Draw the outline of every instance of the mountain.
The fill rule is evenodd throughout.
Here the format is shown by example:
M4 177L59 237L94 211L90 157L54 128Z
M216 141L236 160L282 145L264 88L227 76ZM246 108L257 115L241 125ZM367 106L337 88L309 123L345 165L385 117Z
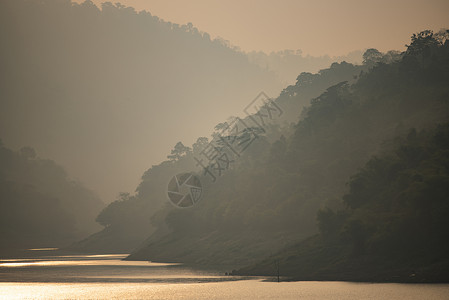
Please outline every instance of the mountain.
M1 254L10 253L19 249L46 247L59 247L66 246L99 229L99 225L95 223L95 218L104 205L98 197L91 191L87 189L80 183L69 178L64 169L53 161L37 157L35 150L30 147L24 147L19 151L12 151L0 143L0 232Z
M149 163L163 160L175 140L184 139L191 143L197 137L208 133L218 120L224 119L240 110L262 90L271 95L279 92L282 86L278 83L273 72L265 70L250 62L247 56L221 39L211 39L209 34L200 31L191 24L180 25L165 21L145 11L137 12L132 8L106 2L99 8L89 0L80 4L65 0L6 0L0 2L0 38L4 47L0 47L0 98L0 135L5 143L15 148L31 143L38 152L59 162L72 174L96 190L106 203L113 201L120 192L132 190Z
M272 70L283 84L286 85L292 83L297 76L298 70L302 70L303 72L314 73L326 68L333 63L337 62L339 63L343 61L357 65L362 63L362 57L363 51L360 50L351 52L344 56L339 57L321 56L317 57L309 55L304 55L301 50L284 50L282 51L272 52L268 54L258 51L260 52L253 51L248 53L249 60L264 69Z
M251 264L286 247L294 247L297 242L317 233L316 214L323 205L337 212L345 207L343 196L348 193L347 181L375 155L391 149L395 137L407 135L411 127L418 131L429 129L448 121L448 90L447 81L449 74L447 33L426 31L413 36L407 51L390 60L388 55L371 49L364 54L366 71L362 72L354 83L342 82L329 88L303 110L301 119L294 128L271 124L256 140L215 183L202 176L204 199L191 209L166 208L158 213L155 224L158 229L128 258L158 261L171 261L200 264L217 264L240 265ZM179 161L191 159L192 154L187 152ZM296 97L295 92L290 92L291 97ZM288 88L293 90L301 85ZM284 89L283 96L288 95Z
M192 157L200 156L200 152L207 146L208 138L200 136L190 149L178 150L174 147L173 151L179 151L180 155L175 155L176 159L170 159L152 167L143 174L142 180L136 190L136 194L131 196L134 201L127 201L130 195L120 198L110 206L115 211L114 216L103 230L71 246L71 250L100 252L117 251L121 252L132 251L156 229L152 224L151 218L158 218L164 218L165 211L171 207L162 209L167 201L167 186L172 176L182 172L197 170L196 163ZM311 99L320 95L328 87L343 81L354 81L363 70L367 70L368 65L354 65L344 62L332 64L329 68L321 70L315 74L303 72L298 76L296 84L286 88L275 101L283 108L283 112L267 130L266 138L269 143L273 143L283 135L292 130L292 123L296 123L300 116L302 108L310 104ZM217 130L213 134L220 132L218 128L225 127L226 121L216 125ZM138 201L138 212L133 208ZM133 215L127 213L128 210L137 212ZM164 213L157 213L161 208ZM156 227L161 227L160 222ZM109 211L110 207L104 210ZM181 143L181 148L185 146Z
M128 193L122 193L119 198L111 203L102 210L96 219L98 223L104 226L102 230L74 243L65 249L78 252L112 253L130 253L135 249L149 236L155 231L154 221L156 212L164 208L166 196L166 190L168 182L172 176L186 169L192 168L195 166L189 162L183 160L176 163L169 161L164 162L147 170L142 177L142 183L138 186L136 195L131 195Z
M259 263L234 272L240 274L276 275L275 262L283 276L289 276L297 280L325 280L419 282L449 282L449 244L447 238L449 234L449 225L447 215L449 211L448 197L449 193L449 123L445 123L433 129L417 132L414 128L404 137L395 139L393 149L368 161L364 167L351 178L349 191L343 198L345 208L338 210L323 208L318 213L319 234L284 250Z

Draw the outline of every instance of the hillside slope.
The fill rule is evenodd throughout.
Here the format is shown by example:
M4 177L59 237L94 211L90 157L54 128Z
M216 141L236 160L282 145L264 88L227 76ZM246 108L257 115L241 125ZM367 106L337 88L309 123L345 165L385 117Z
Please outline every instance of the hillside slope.
M325 208L318 212L320 234L281 251L257 264L233 272L237 275L277 275L276 262L279 266L282 276L288 276L296 280L337 280L360 281L425 282L449 282L449 222L447 216L449 212L449 123L445 123L432 130L417 132L413 130L404 138L396 140L394 150L379 157L372 158L351 180L349 193L343 197L346 207L336 211Z
M449 77L449 46L445 32L437 34L427 31L413 36L407 51L399 59L389 63L375 62L369 72L364 72L353 85L344 82L328 88L326 92L311 101L311 105L304 110L302 118L289 135L289 129L271 128L265 131L249 149L215 183L204 181L204 199L192 209L185 210L167 209L160 213L157 226L164 229L152 236L128 258L161 261L177 261L189 263L209 263L250 264L318 232L316 225L316 213L323 205L339 211L345 204L341 199L348 191L347 181L373 156L392 149L394 137L406 135L411 127L419 131L449 120L449 88L447 84ZM282 137L272 141L273 132Z
M69 178L64 169L53 161L37 157L35 150L30 147L24 147L19 151L13 151L5 147L0 141L0 235L1 253L12 253L19 249L46 247L63 247L99 229L99 225L95 223L95 218L104 205L98 197L80 183Z

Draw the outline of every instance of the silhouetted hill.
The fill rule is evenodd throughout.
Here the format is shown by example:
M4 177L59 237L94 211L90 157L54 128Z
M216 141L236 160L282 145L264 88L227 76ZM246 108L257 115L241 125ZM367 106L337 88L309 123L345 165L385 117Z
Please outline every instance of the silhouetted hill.
M294 129L271 126L257 140L215 183L204 181L204 199L191 209L180 210L167 208L157 214L156 225L159 229L129 258L159 261L177 261L189 263L204 263L249 264L317 232L316 214L320 207L327 206L335 210L342 209L345 204L341 199L348 191L347 181L373 156L393 148L391 142L395 137L405 135L411 127L419 131L448 121L449 72L447 32L437 34L427 31L414 36L406 52L392 59L390 54L384 55L375 50L371 49L364 54L365 66L371 70L363 72L353 84L343 82L329 88L304 109L300 120ZM188 159L191 153L186 153L183 159ZM282 137L273 140L274 136Z
M361 50L351 52L344 56L338 57L331 57L327 55L316 57L303 54L301 50L282 50L284 51L272 52L268 54L261 52L254 51L247 54L251 62L256 64L263 68L274 71L276 75L283 84L287 85L294 82L293 80L297 77L298 70L302 70L302 72L315 73L323 69L327 68L333 63L337 62L339 63L344 61L352 64L359 65L362 63L362 57L363 51Z
M136 190L136 195L132 197L133 201L129 201L128 196L120 199L113 206L114 216L110 212L111 223L105 225L105 230L71 246L71 250L103 252L132 250L149 236L155 229L150 220L154 214L160 210L166 202L166 189L168 183L174 174L197 169L193 156L200 156L200 153L207 144L203 137L198 139L191 149L181 154L182 158L173 159L154 166L145 172L139 185ZM366 65L357 66L343 62L332 64L330 68L322 70L316 74L304 73L298 76L298 80L295 85L287 87L276 100L279 105L284 108L284 113L268 128L264 138L265 142L261 142L262 151L270 150L266 143L273 143L282 135L292 131L292 127L286 124L295 122L299 119L302 108L310 104L311 99L321 94L327 87L339 82L348 80L353 81L355 77L368 68ZM165 209L157 215L164 219ZM217 124L217 128L224 126L225 122ZM133 214L125 213L129 210L136 212ZM139 210L132 208L138 203ZM220 131L218 128L214 134ZM158 227L162 227L159 221ZM287 127L282 129L278 126ZM252 122L247 120L248 124Z
M282 251L253 266L238 270L234 274L276 275L277 271L273 263L278 263L283 276L289 276L297 280L328 280L418 282L449 282L449 276L449 222L447 216L449 209L448 199L449 195L449 122L432 130L421 131L411 130L407 136L395 140L393 150L387 152L380 157L374 157L351 179L349 193L343 197L346 207L337 211L325 208L318 212L320 234Z
M89 1L79 4L66 0L5 0L0 2L0 39L5 47L0 47L0 99L0 135L7 144L15 147L31 143L39 152L60 162L72 173L97 190L107 203L113 201L118 193L132 189L144 169L142 162L161 161L175 139L184 138L192 143L197 136L208 133L218 120L224 119L242 109L262 89L272 96L283 88L277 81L273 73L250 63L247 56L220 39L212 40L208 34L200 31L191 24L180 25L164 21L148 12L137 12L132 8L106 2L99 8Z
M113 203L115 214L111 216L110 224L105 224L105 229L70 247L71 250L95 252L126 251L131 251L155 230L149 219L166 204L166 187L172 176L178 173L196 169L193 155L199 156L201 151L207 144L202 137L193 146L193 151L187 151L181 159L166 161L149 169L142 177L142 181L137 188L134 201L129 201L128 196ZM303 73L299 76L297 85L287 87L276 101L286 110L276 122L282 124L296 121L299 117L301 109L310 103L310 99L324 91L327 86L346 80L353 80L354 76L367 68L367 66L356 66L344 62L340 64L336 63L329 68L321 70L318 74ZM286 133L287 129L280 130L277 125L272 124L265 139L274 142L282 133ZM136 202L141 202L138 212L134 208ZM129 209L135 211L133 215L126 213ZM165 213L163 209L163 213L159 213L159 217ZM216 126L225 124L221 123Z
M64 169L53 161L38 158L33 148L25 147L18 152L8 149L0 143L0 241L2 253L16 249L65 246L70 243L99 229L94 219L104 205L92 191L85 188L78 182L69 179Z

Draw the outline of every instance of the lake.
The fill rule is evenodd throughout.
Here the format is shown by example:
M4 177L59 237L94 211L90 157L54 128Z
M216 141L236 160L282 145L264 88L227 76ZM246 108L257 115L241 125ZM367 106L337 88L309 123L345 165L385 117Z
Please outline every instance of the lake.
M127 254L113 254L109 255L42 255L32 258L0 259L0 299L145 299L339 299L449 299L449 284L391 284L336 282L266 282L267 278L253 277L224 276L223 272L198 270L178 264L169 264L145 262L123 261ZM38 251L40 255L46 251Z

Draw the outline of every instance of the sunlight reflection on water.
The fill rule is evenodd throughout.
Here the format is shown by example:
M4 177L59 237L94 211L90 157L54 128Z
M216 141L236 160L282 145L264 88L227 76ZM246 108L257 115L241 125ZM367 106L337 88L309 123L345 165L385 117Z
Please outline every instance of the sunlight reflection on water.
M52 266L63 266L90 265L107 266L105 265L114 266L163 266L180 265L175 263L156 263L145 261L127 261L121 260L127 256L126 254L109 254L105 255L75 255L55 256L51 256L34 259L24 258L26 259L4 259L0 260L0 268L5 267L17 267Z
M26 249L29 251L54 251L60 249L58 248L34 248L30 249Z
M0 299L144 299L309 299L346 299L350 300L361 299L449 299L449 284L380 284L337 282L262 282L263 278L227 276L215 271L203 271L191 269L180 264L127 261L120 260L127 254L112 254L110 255L81 255L47 256L31 258L3 259L0 263Z
M435 299L448 299L449 287L445 285L364 284L338 282L264 282L256 280L213 283L172 284L124 283L83 283L69 284L47 283L0 283L0 298L15 299L31 298L36 299L126 299L271 299L330 299L334 300L377 299L406 299L410 300Z

